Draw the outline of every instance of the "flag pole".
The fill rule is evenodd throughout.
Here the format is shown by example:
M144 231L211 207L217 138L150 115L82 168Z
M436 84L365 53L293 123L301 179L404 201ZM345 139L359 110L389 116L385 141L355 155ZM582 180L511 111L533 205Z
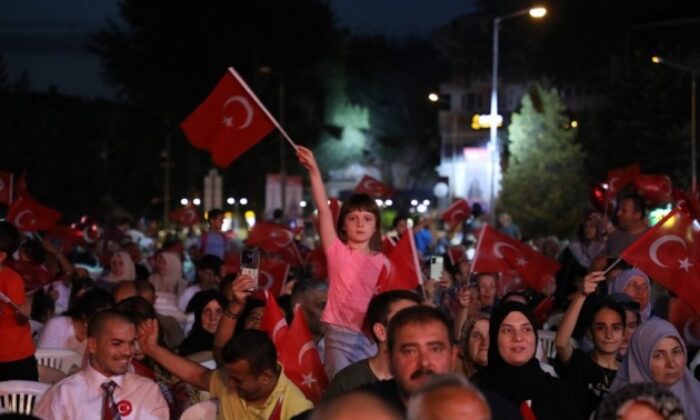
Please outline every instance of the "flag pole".
M232 76L237 80L247 93L256 103L263 111L266 115L273 123L283 136L296 152L297 146L293 140L289 136L284 129L279 123L275 117L271 114L254 93L243 79L236 71L233 67L229 67L228 69Z
M618 257L609 267L604 270L603 275L607 276L607 274L611 271L622 261L622 257Z

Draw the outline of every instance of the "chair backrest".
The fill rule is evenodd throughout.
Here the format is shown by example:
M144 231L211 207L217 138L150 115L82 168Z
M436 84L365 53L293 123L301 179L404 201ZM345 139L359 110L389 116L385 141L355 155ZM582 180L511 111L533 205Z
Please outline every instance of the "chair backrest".
M555 358L557 351L554 343L556 334L556 331L538 330L539 343L541 346L545 356L548 358Z
M217 417L219 409L219 403L218 399L210 399L198 403L191 406L184 411L181 416L179 420L205 420L214 419Z
M0 382L0 406L9 412L27 415L31 414L36 403L43 395L50 385L38 382L14 380L16 381L8 381Z
M60 370L67 375L80 368L83 357L78 353L74 351L66 349L46 348L38 348L35 353L38 364Z
M50 367L42 365L38 365L39 382L51 385L65 378L68 375L62 371L55 368Z

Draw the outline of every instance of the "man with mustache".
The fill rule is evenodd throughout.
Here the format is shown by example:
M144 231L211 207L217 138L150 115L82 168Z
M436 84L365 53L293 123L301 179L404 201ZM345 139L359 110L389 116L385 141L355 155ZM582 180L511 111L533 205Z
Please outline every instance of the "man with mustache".
M419 390L430 378L436 375L446 374L454 371L458 350L455 344L454 331L445 315L438 309L425 306L414 306L399 311L389 323L387 343L390 357L390 370L394 379L376 382L364 388L366 390L379 396L402 413L406 414L406 405L412 394ZM520 419L521 417L513 404L494 394L483 391L491 410L493 419Z
M45 420L62 419L113 420L142 419L169 419L169 408L155 382L150 379L133 374L127 371L134 354L137 338L135 324L124 315L112 310L106 310L94 315L88 326L88 336L87 351L90 356L90 361L84 369L60 381L48 389L35 408L34 414Z

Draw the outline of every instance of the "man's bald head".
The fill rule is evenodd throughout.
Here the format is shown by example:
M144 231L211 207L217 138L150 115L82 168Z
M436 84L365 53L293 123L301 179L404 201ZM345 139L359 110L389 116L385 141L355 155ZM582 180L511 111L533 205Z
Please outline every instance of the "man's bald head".
M398 420L402 419L401 415L391 407L374 395L361 391L351 391L323 403L314 410L311 420L352 420L359 419L386 420Z
M449 374L434 377L416 392L412 396L408 403L407 420L445 420L460 419L491 420L491 414L489 406L484 396L460 374Z

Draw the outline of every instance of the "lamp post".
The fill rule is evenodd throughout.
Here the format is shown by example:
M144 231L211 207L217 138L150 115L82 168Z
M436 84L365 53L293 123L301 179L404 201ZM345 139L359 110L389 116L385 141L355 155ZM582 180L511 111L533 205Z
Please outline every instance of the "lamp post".
M492 156L491 175L490 202L489 208L492 222L495 223L495 178L496 166L498 162L499 153L498 138L497 134L498 125L497 121L498 117L498 72L499 50L499 36L500 26L502 22L510 19L529 14L532 18L541 18L545 16L547 12L546 8L542 7L534 7L506 15L494 18L493 31L492 75L492 82L490 112L490 147Z
M285 127L285 74L274 70L268 66L264 66L259 69L260 74L272 75L273 74L278 77L278 119L280 126ZM284 138L280 132L279 158L280 160L280 176L281 208L284 214L286 214L286 156L286 147Z
M652 56L651 61L656 64L662 64L687 72L691 73L691 102L690 106L691 112L690 120L691 128L691 183L693 194L697 191L696 153L697 138L696 121L696 81L698 70L698 68L685 65L670 61L658 56Z

